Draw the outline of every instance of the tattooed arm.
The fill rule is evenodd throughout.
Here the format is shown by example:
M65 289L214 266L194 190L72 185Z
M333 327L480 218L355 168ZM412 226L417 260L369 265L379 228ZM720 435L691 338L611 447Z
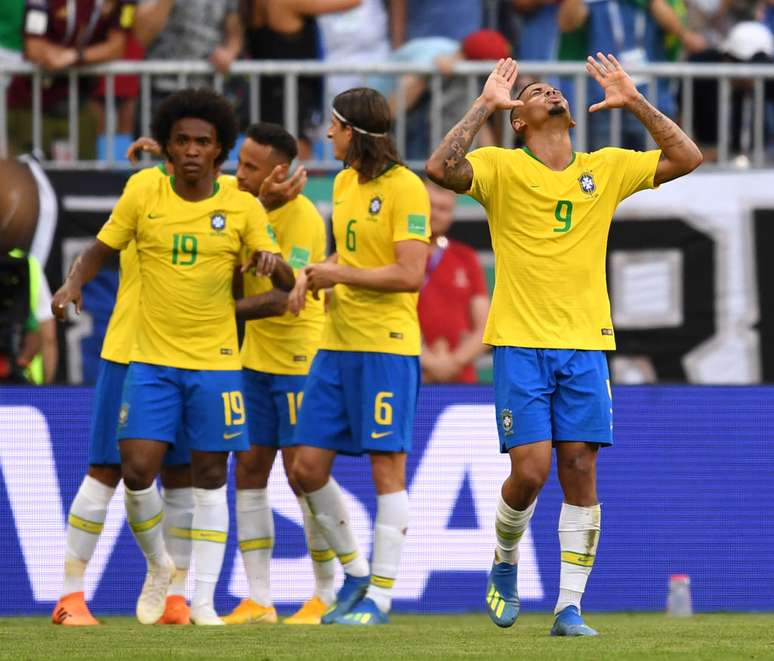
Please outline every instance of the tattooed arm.
M630 78L613 55L605 56L601 53L597 53L597 59L587 58L586 69L602 87L605 93L605 99L589 107L589 112L595 112L602 109L625 108L634 114L646 128L662 152L654 178L654 184L658 185L689 173L698 167L703 159L701 152L697 146L676 124L648 102L638 90Z
M426 172L429 178L439 185L459 193L463 193L469 190L473 179L473 169L465 156L477 133L491 114L499 109L509 109L523 105L523 102L512 100L510 94L518 73L517 63L510 58L499 61L487 80L482 93L475 101L470 109L459 123L452 128L430 157L426 165Z

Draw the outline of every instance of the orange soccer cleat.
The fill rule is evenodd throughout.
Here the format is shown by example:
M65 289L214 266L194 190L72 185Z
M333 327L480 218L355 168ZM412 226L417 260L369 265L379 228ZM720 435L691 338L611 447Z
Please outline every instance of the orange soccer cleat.
M271 606L262 606L249 598L245 598L240 602L230 614L226 615L221 618L227 625L240 624L255 624L259 623L268 624L273 624L277 622L277 616L275 608Z
M171 595L166 597L165 609L163 614L156 624L173 625L186 625L190 624L189 608L183 595Z
M54 607L51 618L53 623L66 626L92 626L100 624L92 615L85 601L84 592L75 592L62 596Z
M314 596L306 601L296 613L286 618L283 622L286 624L294 624L317 625L321 624L321 618L328 608L328 607L318 596Z

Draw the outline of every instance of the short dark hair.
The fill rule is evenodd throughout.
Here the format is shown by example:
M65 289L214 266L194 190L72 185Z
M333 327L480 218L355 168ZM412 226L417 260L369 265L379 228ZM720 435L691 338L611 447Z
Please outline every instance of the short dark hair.
M298 151L297 142L293 136L279 124L267 122L259 122L250 125L246 131L246 137L259 144L269 146L284 156L290 163L296 158Z
M526 84L520 89L515 98L515 100L519 100L524 92L531 86L538 84L542 84L543 81L536 80ZM518 111L518 107L513 107L510 112L510 119L511 125L517 117Z
M364 86L343 91L335 97L332 104L337 113L344 118L343 124L353 126L352 139L345 160L347 164L358 163L358 174L366 180L374 179L394 163L403 164L389 132L391 125L389 105L385 97L376 90ZM361 131L377 134L385 134L376 136L362 133Z
M221 152L215 161L215 165L219 166L224 162L235 145L238 132L237 118L231 105L222 95L208 89L185 89L169 95L160 105L153 119L152 128L153 137L159 144L167 157L166 146L170 138L173 125L181 119L190 118L200 119L209 123L215 128L217 140L221 148Z

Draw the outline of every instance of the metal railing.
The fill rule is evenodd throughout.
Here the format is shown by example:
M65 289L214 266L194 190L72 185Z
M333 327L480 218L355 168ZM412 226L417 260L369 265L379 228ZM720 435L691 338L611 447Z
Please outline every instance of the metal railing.
M63 163L44 159L46 167L87 169L125 168L127 164L114 158L117 113L115 83L116 75L136 75L140 77L139 124L142 135L149 135L151 120L151 83L154 76L175 75L180 88L186 87L191 76L212 76L212 87L217 91L223 91L226 78L204 61L118 61L107 64L70 69L63 74L68 80L69 148L74 160ZM284 78L284 125L293 135L298 135L298 85L300 76L322 76L340 74L357 74L366 83L369 76L416 74L427 77L430 96L429 130L431 149L443 138L441 110L444 100L444 81L454 77L465 79L468 104L480 93L482 79L491 72L492 62L459 62L449 76L439 73L434 66L391 63L359 65L346 65L312 61L237 61L232 65L229 75L247 80L249 118L251 122L260 121L260 77L270 75ZM774 80L774 65L663 63L631 68L628 73L647 79L647 97L654 103L656 99L657 81L663 78L675 81L682 89L682 100L677 119L689 135L693 134L694 100L692 81L702 79L718 80L717 166L727 167L732 164L730 118L733 79L750 79L752 87L752 119L749 127L751 135L748 159L753 168L767 165L765 137L766 108L765 81ZM82 160L78 155L80 101L78 79L83 76L105 76L105 126L106 156L100 160ZM51 75L30 63L9 64L0 62L0 157L8 153L8 123L7 82L18 73L32 78L32 148L40 153L43 140L43 79ZM583 62L521 62L520 73L540 77L558 77L574 80L574 98L569 100L577 124L574 135L575 149L584 150L588 143L588 113L577 110L587 107L587 74ZM395 134L400 153L404 154L406 146L406 106L404 97L396 101ZM610 145L620 144L621 133L620 111L612 111ZM328 158L306 162L310 169L332 171L338 170L341 164ZM512 146L515 139L506 113L501 113L503 146ZM423 160L408 161L409 166L419 169L425 164ZM461 118L468 106L460 104L457 115Z

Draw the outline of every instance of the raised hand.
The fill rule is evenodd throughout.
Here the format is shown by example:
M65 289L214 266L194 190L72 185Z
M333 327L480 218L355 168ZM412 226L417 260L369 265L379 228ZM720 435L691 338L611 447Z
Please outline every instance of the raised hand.
M484 85L481 98L490 110L509 109L524 105L522 101L511 99L511 91L518 75L518 63L511 58L500 59Z
M640 95L634 83L615 57L611 53L606 56L602 53L598 52L595 59L589 55L586 64L586 70L600 85L603 89L605 96L604 100L589 107L589 112L595 112L599 110L626 107L637 99Z
M287 178L289 166L285 164L280 164L275 167L262 183L259 192L259 198L265 208L270 211L279 207L292 200L300 194L307 182L307 172L303 166L299 166L291 177Z
M153 139L149 137L140 137L133 142L128 148L126 152L125 156L134 166L138 161L141 152L148 152L152 157L160 158L162 151L160 145Z

